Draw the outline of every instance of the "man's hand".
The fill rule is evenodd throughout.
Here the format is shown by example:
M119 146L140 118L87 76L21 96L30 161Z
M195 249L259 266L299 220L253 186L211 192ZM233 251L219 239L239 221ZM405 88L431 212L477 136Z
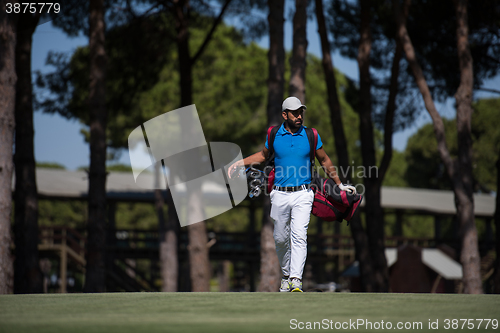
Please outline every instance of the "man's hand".
M339 186L340 190L345 191L347 191L354 195L357 194L357 191L355 187L351 185L345 185L341 183Z
M242 160L236 162L232 164L229 168L227 173L230 180L231 178L234 173L239 167L243 167L243 168L248 165L252 166L255 164L259 164L265 161L268 156L269 152L267 148L264 147L262 151L256 153Z
M239 167L243 166L242 161L238 161L234 163L228 168L228 175L229 179L232 179L232 175L233 175L235 171L237 171Z

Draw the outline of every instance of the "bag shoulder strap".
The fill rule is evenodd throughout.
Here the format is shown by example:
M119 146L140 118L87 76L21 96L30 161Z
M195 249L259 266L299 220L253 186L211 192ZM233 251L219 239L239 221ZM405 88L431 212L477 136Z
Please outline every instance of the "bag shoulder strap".
M313 152L314 152L312 156L313 163L314 163L316 147L317 147L318 139L318 133L316 129L314 128L312 128L312 130L314 134L314 141Z
M267 138L269 149L269 157L274 159L274 142L276 135L277 131L279 130L280 126L270 126L267 131Z
M315 166L315 153L317 145L318 139L318 134L316 129L314 128L305 128L307 137L308 137L309 142L310 146L310 156L311 166Z

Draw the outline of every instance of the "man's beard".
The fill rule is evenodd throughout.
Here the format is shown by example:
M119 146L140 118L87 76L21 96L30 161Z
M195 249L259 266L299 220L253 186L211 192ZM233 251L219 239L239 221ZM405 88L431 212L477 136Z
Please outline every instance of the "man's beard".
M299 123L295 123L295 121L290 120L292 119L287 119L286 121L289 128L289 129L293 130L295 129L299 129L302 125L302 121ZM297 119L296 121L298 121Z

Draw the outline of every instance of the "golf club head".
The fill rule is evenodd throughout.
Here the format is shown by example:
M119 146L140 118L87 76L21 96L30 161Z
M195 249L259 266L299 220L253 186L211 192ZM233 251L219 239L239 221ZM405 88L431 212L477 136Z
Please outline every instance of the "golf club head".
M265 174L260 170L250 167L245 171L247 172L247 176L249 189L249 197L251 198L255 198L259 196L262 192L263 187L265 183Z
M261 193L262 191L260 187L256 187L256 188L251 189L249 193L249 197L252 198L258 197Z

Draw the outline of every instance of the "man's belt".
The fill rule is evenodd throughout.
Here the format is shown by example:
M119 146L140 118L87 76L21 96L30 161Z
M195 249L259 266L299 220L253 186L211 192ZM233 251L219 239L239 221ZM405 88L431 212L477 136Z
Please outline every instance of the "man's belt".
M274 185L273 188L274 190L286 192L295 192L297 191L306 190L310 188L310 184L306 184L306 185L297 186L289 187L282 187Z

